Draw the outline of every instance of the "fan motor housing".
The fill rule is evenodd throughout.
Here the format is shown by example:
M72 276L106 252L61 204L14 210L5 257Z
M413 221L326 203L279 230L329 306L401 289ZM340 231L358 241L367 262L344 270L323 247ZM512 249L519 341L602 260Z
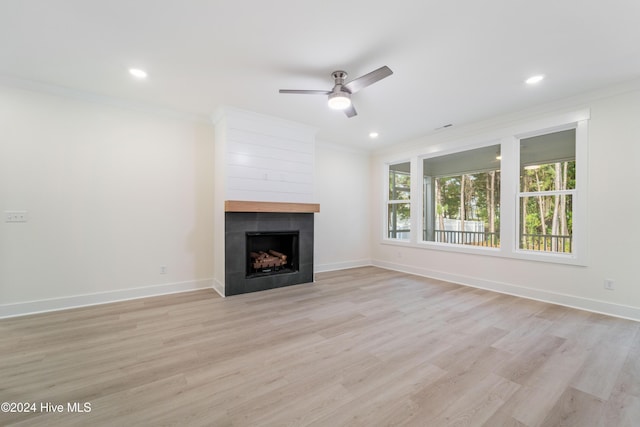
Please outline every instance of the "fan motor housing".
M343 85L345 80L348 76L347 72L340 70L339 70L332 72L331 75L334 80L336 85Z

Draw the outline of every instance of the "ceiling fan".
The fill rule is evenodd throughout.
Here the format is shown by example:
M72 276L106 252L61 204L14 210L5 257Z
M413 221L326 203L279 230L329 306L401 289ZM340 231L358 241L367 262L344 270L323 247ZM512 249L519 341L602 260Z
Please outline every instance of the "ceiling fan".
M386 65L371 72L353 80L345 84L345 80L347 77L347 72L339 70L332 72L331 75L335 82L333 89L328 91L324 90L300 90L280 89L278 93L299 94L317 94L328 95L328 103L330 108L344 111L348 118L358 115L351 101L351 95L368 86L394 73Z

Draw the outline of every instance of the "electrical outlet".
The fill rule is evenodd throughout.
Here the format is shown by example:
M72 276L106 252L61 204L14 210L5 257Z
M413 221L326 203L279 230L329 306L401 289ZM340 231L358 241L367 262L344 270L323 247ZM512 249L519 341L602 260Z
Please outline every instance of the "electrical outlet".
M608 290L614 290L614 280L610 279L605 279L604 282L604 288Z
M167 267L165 266L160 266L160 274L166 274L167 272Z

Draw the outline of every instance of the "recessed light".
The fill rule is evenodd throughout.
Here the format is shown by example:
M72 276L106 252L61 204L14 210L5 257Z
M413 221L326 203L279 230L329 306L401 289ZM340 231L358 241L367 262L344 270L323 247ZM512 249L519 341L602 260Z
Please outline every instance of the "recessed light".
M130 70L129 68L129 73L133 76L139 79L145 79L147 76L147 72L141 69L131 68Z
M370 138L374 139L378 137L379 135L379 133L377 132L370 132L369 135Z
M545 76L543 75L536 75L531 77L524 81L528 84L534 84L538 83L543 80Z

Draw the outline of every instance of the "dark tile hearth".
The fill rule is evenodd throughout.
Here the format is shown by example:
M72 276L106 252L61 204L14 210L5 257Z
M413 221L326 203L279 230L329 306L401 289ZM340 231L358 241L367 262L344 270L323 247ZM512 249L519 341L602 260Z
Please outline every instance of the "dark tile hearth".
M314 218L313 213L274 213L252 212L225 212L225 296L235 295L293 285L313 282L313 277ZM249 275L247 271L247 234L257 232L297 232L298 238L297 271L287 270L270 275Z

